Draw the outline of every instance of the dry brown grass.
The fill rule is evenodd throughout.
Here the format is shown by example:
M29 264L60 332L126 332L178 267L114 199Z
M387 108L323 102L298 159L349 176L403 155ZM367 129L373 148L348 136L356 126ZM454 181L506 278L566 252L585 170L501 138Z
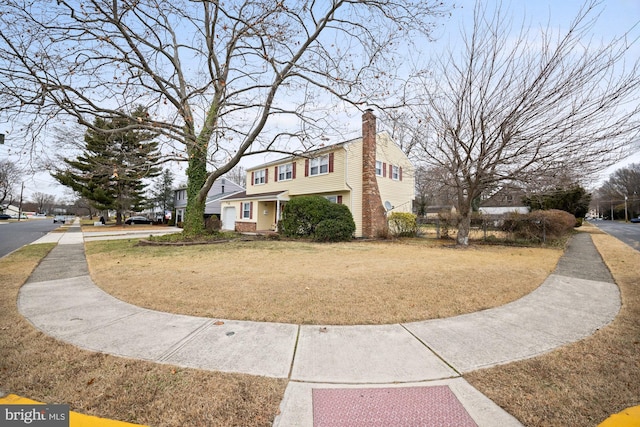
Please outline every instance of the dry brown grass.
M200 371L127 359L85 351L46 336L36 330L16 311L16 299L19 288L42 257L51 249L54 245L35 245L26 247L0 260L0 389L39 401L70 404L72 410L84 413L131 422L156 426L270 426L276 414L286 386L286 381L253 376Z
M478 246L465 249L435 246L423 238L396 243L358 242L335 244L317 244L301 242L277 241L239 242L190 247L136 247L134 241L91 242L86 244L90 270L94 281L107 292L121 299L140 306L163 311L218 318L309 324L385 324L451 316L501 305L521 297L539 286L554 268L562 251L557 249Z
M21 250L0 260L0 389L45 402L69 403L74 411L156 426L237 426L271 425L287 381L239 375L206 372L136 361L83 351L45 336L37 331L16 312L16 298L19 287L52 245L35 245ZM589 338L538 358L468 374L465 378L528 426L593 426L611 414L640 401L640 254L607 235L597 234L593 238L620 287L623 300L622 310L614 322ZM448 248L418 248L423 258L474 253L490 258L496 253L484 247L461 251ZM120 252L104 247L96 262L110 254L118 253L120 262L140 249L111 242ZM147 252L160 259L169 260L164 250L174 252L175 248L155 248ZM433 267L445 272L449 265L436 263ZM192 247L186 254L197 255L199 251ZM437 303L448 304L450 300L442 298ZM508 253L511 248L500 248ZM474 277L478 272L467 272Z
M594 227L588 226L584 228L593 233L593 239L620 288L623 303L621 311L612 323L586 339L537 358L472 373L465 377L473 385L528 426L595 426L610 415L628 407L640 404L640 253L614 238L600 232Z

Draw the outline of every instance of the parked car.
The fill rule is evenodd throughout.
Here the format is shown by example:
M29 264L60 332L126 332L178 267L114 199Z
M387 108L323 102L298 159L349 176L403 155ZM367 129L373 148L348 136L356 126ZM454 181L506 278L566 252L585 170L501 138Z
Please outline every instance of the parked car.
M66 220L66 217L61 215L54 216L53 223L56 223L61 222L59 223L65 224Z
M631 220L629 220L633 223L640 223L640 216L636 218L631 218Z
M0 214L0 220L6 220L11 219L11 215L5 214Z
M142 216L134 216L125 220L125 224L131 225L132 224L153 224L153 221L146 217Z

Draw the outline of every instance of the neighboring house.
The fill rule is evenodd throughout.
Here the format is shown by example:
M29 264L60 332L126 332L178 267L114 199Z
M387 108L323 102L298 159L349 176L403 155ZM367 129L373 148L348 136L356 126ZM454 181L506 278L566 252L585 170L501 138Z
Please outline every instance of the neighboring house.
M523 202L523 200L526 195L524 191L515 187L500 187L500 188L489 194L485 197L482 200L479 207L479 212L488 215L501 215L514 212L524 214L529 213L529 209Z
M226 196L240 192L245 189L225 178L220 178L214 182L208 193L205 203L205 217L215 216L220 218L221 210L221 199ZM174 198L176 217L176 223L184 221L187 202L187 191L186 187L178 188L174 193Z
M414 168L407 157L386 132L376 134L376 116L369 109L362 116L362 137L317 149L299 156L291 156L248 169L246 191L222 199L222 228L246 232L275 230L286 202L295 196L310 195L320 195L333 202L347 205L352 213L356 227L355 237L375 237L386 232L387 226L386 216L388 212L412 212L412 203L414 199Z

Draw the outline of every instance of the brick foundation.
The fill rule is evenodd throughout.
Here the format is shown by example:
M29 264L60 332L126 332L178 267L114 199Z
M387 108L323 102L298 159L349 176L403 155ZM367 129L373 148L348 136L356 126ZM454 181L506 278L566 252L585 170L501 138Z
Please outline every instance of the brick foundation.
M235 225L235 231L240 232L256 232L257 228L257 224L252 222L237 222L236 220Z

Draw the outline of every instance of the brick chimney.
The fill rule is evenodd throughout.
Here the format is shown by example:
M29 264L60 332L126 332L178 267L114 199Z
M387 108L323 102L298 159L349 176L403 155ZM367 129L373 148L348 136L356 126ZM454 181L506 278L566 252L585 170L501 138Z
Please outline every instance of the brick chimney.
M362 187L362 229L363 237L375 238L383 236L387 234L387 221L377 182L376 173L376 118L371 109L367 109L362 116L362 147L363 152Z

